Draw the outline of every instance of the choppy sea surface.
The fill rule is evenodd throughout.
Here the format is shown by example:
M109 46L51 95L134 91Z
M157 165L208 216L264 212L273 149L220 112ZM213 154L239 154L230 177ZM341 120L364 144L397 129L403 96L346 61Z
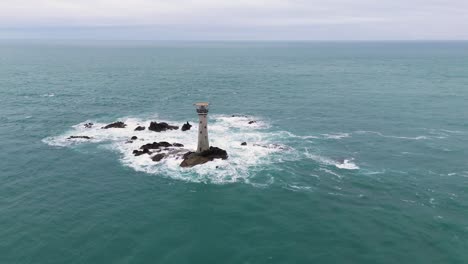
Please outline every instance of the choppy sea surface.
M468 263L468 42L181 42L1 41L0 50L0 263ZM210 144L227 150L229 158L186 169L180 168L175 158L154 162L146 155L135 157L131 152L143 144L155 141L179 142L194 150L197 137L197 115L192 104L198 101L210 101L209 128ZM194 125L190 131L133 131L137 125L147 126L152 120L180 126L187 121ZM127 128L100 129L115 120L126 122ZM67 139L71 135L93 137L89 140ZM139 139L127 144L131 136ZM89 122L95 125L91 128L84 127Z

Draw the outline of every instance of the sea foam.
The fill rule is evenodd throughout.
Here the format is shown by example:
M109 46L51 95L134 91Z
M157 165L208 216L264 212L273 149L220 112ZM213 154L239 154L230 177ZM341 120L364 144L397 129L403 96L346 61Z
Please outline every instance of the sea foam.
M121 163L138 171L165 176L175 179L197 182L224 183L243 181L247 183L259 166L272 165L281 162L287 156L294 153L294 149L282 143L277 133L266 131L270 124L256 117L246 116L211 115L209 123L209 137L211 145L227 150L229 157L227 161L218 159L208 163L190 168L182 168L178 165L182 162L180 157L175 156L163 159L159 162L152 161L149 155L134 156L132 151L147 143L165 141L172 143L180 143L184 145L182 153L196 149L198 133L197 120L188 120L194 126L189 131L174 130L157 133L146 129L142 131L133 131L138 126L148 126L150 121L167 122L168 124L181 126L186 120L175 121L156 119L145 119L129 117L118 119L128 125L124 128L101 129L107 124L88 120L73 126L70 130L61 135L45 138L44 142L50 145L64 147L72 147L78 144L101 144L119 153ZM88 136L92 139L69 139L70 136ZM88 123L94 123L90 129L84 126ZM138 136L137 140L130 141L131 136ZM247 142L247 146L242 146L241 142Z

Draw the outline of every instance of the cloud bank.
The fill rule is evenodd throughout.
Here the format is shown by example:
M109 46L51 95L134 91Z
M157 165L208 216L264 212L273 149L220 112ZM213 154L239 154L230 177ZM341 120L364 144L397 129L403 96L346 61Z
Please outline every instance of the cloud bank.
M464 0L340 0L319 1L315 0L239 0L235 1L217 0L173 0L169 1L155 0L1 0L0 5L0 38L40 38L149 39L228 40L377 40L406 39L410 40L439 39L468 39L468 1Z

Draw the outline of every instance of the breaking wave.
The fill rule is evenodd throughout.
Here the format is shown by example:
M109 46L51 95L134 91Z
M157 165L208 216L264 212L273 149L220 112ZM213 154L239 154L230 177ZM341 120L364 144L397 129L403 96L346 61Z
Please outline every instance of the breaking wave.
M335 166L336 168L350 170L356 170L360 167L353 162L354 158L344 159L340 159L336 160L326 157L311 153L310 154L307 148L304 154L305 154L306 157L320 163L324 165Z
M338 170L356 170L360 169L351 157L340 159L333 159L312 153L307 146L313 146L314 140L329 139L339 139L349 137L348 133L323 134L319 136L310 135L300 136L287 131L272 131L269 122L257 117L241 115L210 115L209 120L209 133L210 145L225 149L229 156L228 160L217 159L211 162L189 168L183 168L179 166L182 161L181 154L195 150L198 134L197 119L188 120L193 126L190 131L172 130L157 133L146 129L151 121L165 122L171 125L181 126L187 120L163 120L155 116L148 118L140 118L128 117L118 119L128 125L124 128L116 128L102 129L107 123L88 120L73 126L66 133L42 139L47 145L63 147L72 147L84 144L97 144L119 153L119 159L122 164L138 171L191 182L220 183L245 182L254 185L262 186L271 184L274 180L273 176L265 177L265 173L259 174L266 169L283 170L278 165L284 162L299 160L310 160L321 165L324 172L333 176L341 177ZM161 141L184 144L184 148L169 148L161 150L167 156L158 162L153 161L150 155L135 156L132 151L139 149L144 144ZM137 126L146 126L144 131L134 131ZM301 151L291 146L305 146ZM131 140L132 136L137 136L137 140ZM247 141L247 145L240 144Z
M196 149L198 125L197 120L188 120L194 126L189 131L174 130L157 133L146 129L142 131L133 131L138 126L148 126L150 121L166 122L172 125L181 126L185 121L174 121L155 119L148 120L130 117L118 119L128 125L124 128L101 129L108 123L101 123L88 120L73 126L72 129L59 136L45 138L43 142L53 146L70 147L80 144L104 144L107 148L117 151L120 155L120 160L123 165L130 167L137 171L166 176L170 178L196 182L226 183L243 181L248 183L250 178L263 165L273 165L288 159L294 159L295 150L283 143L278 133L267 131L269 124L261 119L249 116L211 115L209 123L209 136L211 145L227 150L229 157L228 161L217 159L208 163L190 168L180 168L181 158L176 156L169 157L157 162L152 161L149 155L134 156L132 152L147 143L165 141L172 143L180 143L185 146L181 151L185 152ZM130 140L132 136L138 136L137 140ZM242 146L241 142L247 142L247 146ZM84 125L94 123L90 128ZM70 139L71 135L77 138ZM85 136L90 138L80 138Z
M423 140L431 138L436 138L440 139L445 137L435 137L423 135L419 136L411 137L402 136L386 135L382 133L374 131L356 131L353 133L358 134L372 134L377 135L381 137L398 139L413 140Z

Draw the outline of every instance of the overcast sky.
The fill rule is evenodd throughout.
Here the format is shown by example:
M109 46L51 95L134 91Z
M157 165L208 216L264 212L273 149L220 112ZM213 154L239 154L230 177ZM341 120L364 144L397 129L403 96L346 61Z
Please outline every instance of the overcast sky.
M0 0L0 38L42 38L113 39L196 40L428 40L437 39L441 40L468 39L468 0L288 0L162 0Z

